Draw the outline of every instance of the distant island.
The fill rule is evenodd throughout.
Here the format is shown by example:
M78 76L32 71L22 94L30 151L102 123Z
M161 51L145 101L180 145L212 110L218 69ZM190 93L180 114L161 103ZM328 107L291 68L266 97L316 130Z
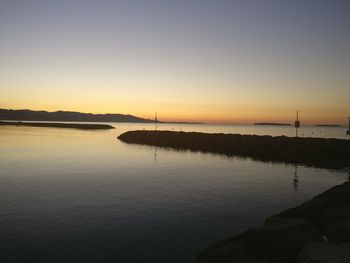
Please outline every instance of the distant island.
M38 127L42 127L63 128L71 128L75 129L92 130L97 130L114 129L114 127L110 125L102 124L91 124L71 123L62 123L52 122L48 123L42 122L33 122L9 121L0 121L0 125L22 126Z
M259 125L274 126L291 126L290 124L286 123L276 123L266 122L263 122L259 123L254 123L254 125Z
M341 125L335 124L318 124L314 126L323 127L341 127Z
M116 114L97 114L76 112L66 111L57 111L53 112L41 111L34 111L26 109L22 110L0 109L0 120L7 120L30 121L63 121L68 122L72 121L85 122L122 122L145 123L154 123L154 120L140 118L132 115Z
M161 122L164 123L179 124L207 124L203 122L184 122L178 121L180 122Z

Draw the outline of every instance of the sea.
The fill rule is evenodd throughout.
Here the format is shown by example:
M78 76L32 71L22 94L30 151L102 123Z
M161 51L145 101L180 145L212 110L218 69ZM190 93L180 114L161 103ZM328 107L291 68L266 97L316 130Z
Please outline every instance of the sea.
M187 263L194 262L197 255L207 247L219 240L235 235L249 228L261 225L266 218L285 209L296 206L331 187L349 180L349 172L345 170L329 170L290 164L255 161L249 158L232 157L221 155L123 143L117 139L118 135L129 130L155 130L192 131L214 133L228 133L295 136L295 129L289 126L219 125L195 124L153 124L110 123L116 128L112 130L87 130L33 127L0 126L0 262L36 262L66 262ZM314 137L348 139L345 127L320 127L304 126L299 129L299 137Z

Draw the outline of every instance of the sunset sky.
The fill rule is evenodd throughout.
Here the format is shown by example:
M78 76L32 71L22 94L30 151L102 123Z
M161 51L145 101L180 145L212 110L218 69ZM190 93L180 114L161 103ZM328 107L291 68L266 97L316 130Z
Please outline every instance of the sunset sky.
M0 108L44 110L52 111L65 110L98 113L117 113L130 114L151 119L157 111L159 119L165 121L197 121L219 123L248 123L261 121L292 122L295 118L295 110L299 109L302 122L307 124L322 123L346 124L350 111L350 0L302 0L298 1L270 0L211 0L158 1L66 0L55 1L1 0L0 8Z

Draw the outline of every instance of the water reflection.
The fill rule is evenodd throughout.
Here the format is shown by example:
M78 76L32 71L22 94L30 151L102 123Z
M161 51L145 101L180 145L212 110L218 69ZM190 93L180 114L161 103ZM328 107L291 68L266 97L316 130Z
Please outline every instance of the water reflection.
M300 183L298 175L298 166L299 165L295 164L294 174L293 183L294 191L296 192L298 191L299 183Z
M116 130L96 132L38 128L0 127L0 194L0 229L1 259L13 259L12 262L126 262L130 263L159 262L192 262L198 252L212 242L261 224L268 216L297 205L336 184L348 179L348 173L283 164L258 162L250 159L186 151L176 151L164 148L125 144L116 139L119 133L129 130L142 129L143 125L117 124ZM298 180L294 189L291 185L292 178ZM300 174L304 182L300 188ZM149 128L154 129L153 123Z
M157 146L154 146L154 163L157 164Z

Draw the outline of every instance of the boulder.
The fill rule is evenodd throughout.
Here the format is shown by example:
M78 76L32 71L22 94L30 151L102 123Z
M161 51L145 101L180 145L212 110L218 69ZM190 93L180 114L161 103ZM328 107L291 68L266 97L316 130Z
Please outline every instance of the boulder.
M302 263L336 263L350 262L350 181L335 187L294 208L286 210L267 219L262 227L253 228L239 235L223 240L208 248L197 257L197 263L224 263L228 262L247 263L291 263L295 262Z
M305 246L305 247L299 255L297 262L298 263L350 263L350 244L348 243L331 244L323 243L318 243L316 244L310 244Z
M267 262L271 263L278 262L284 262L285 263L294 262L305 244L311 242L322 242L322 233L315 228L311 223L306 220L300 219L280 218L276 218L267 225L257 228L253 228L237 236L218 243L208 249L197 258L197 262L203 263L210 262L222 263L231 262L247 263L250 262Z
M245 247L248 254L258 259L265 259L271 262L295 262L298 254L306 243L313 242L322 242L323 234L313 225L309 221L301 219L281 218L276 218L262 227L250 230L250 237L246 243Z
M350 217L346 217L346 218L330 223L327 228L327 235L329 239L331 242L340 243L349 242L350 244Z

